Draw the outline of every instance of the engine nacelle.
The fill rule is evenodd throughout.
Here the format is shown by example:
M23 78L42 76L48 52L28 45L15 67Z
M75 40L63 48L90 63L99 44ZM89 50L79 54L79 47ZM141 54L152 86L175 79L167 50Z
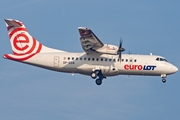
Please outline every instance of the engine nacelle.
M99 53L107 54L116 55L117 55L118 47L118 46L108 44L104 44L104 46L98 49L95 50Z

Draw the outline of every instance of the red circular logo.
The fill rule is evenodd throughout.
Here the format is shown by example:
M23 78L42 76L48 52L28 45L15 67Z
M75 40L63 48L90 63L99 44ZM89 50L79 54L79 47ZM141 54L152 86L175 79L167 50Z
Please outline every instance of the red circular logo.
M27 32L26 28L18 28L14 30L9 34L9 35L12 47L13 53L14 55L10 57L14 57L11 59L24 60L29 59L31 57L35 54L40 52L41 48L42 48L42 44L41 44L36 40Z

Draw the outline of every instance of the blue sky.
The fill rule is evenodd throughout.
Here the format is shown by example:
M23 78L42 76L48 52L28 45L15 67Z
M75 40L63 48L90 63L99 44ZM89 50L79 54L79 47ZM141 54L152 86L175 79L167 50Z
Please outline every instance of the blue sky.
M111 77L103 81L102 86L97 86L91 77L77 74L74 75L50 71L35 67L7 60L0 58L0 119L5 120L43 120L56 119L77 120L81 119L86 120L110 120L117 120L121 119L126 120L138 120L143 119L150 120L154 119L173 120L180 120L179 110L180 106L180 98L179 94L180 88L180 77L179 73L168 76L166 84L163 84L160 77L130 76L121 76ZM103 43L108 43L118 45L121 36L124 40L125 54L130 51L134 54L147 54L151 53L164 56L169 61L180 68L180 56L178 53L180 50L179 44L180 34L180 0L167 1L159 0L154 1L140 0L106 0L102 1L92 0L32 0L28 2L23 0L17 0L12 2L12 0L0 0L0 31L1 35L0 54L11 53L11 49L5 25L3 18L9 18L18 19L23 21L31 35L45 45L51 47L68 51L83 52L80 43L77 27L81 26L90 27Z

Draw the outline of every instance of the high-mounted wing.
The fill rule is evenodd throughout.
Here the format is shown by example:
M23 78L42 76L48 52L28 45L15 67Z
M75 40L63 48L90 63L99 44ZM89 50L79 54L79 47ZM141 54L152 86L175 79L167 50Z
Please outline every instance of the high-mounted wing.
M80 38L81 43L82 47L86 53L95 52L96 52L96 50L104 46L104 45L99 39L91 30L91 29L83 27L78 27L79 32L81 37Z

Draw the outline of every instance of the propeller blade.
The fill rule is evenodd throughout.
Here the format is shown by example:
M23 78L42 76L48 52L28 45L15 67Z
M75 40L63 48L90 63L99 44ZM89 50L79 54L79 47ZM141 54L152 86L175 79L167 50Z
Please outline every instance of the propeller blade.
M119 55L119 59L121 63L121 55L124 50L125 52L125 49L123 47L122 49L123 39L120 38L119 48L118 49L117 54Z
M121 63L121 51L119 54L119 60Z
M120 38L120 43L119 48L121 48L122 47L123 39Z

